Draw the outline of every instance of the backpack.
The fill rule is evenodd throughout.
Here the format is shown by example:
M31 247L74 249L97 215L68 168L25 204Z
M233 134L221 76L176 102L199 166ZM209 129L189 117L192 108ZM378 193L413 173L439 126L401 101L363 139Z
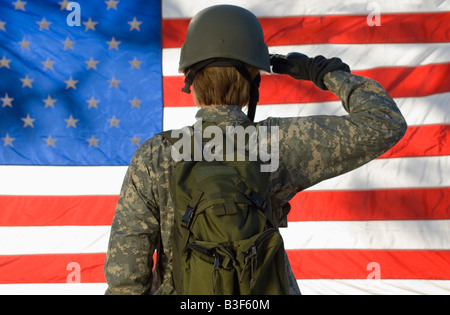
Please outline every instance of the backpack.
M288 294L287 277L285 267L285 253L283 241L277 226L273 224L269 185L269 173L260 172L261 161L234 161L228 161L224 157L223 161L179 161L175 166L169 182L170 193L175 205L173 240L173 277L176 294L193 295L269 295ZM164 132L163 137L173 145L180 139L171 137L170 132Z

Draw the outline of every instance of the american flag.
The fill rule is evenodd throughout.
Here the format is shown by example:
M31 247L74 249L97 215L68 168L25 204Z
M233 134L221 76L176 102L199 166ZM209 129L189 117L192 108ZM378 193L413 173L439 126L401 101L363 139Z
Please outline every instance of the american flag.
M222 3L244 6L260 18L271 53L301 52L311 56L339 57L349 64L354 73L378 80L395 99L410 126L405 138L388 153L357 170L319 184L299 194L293 199L288 228L282 231L293 270L303 294L450 294L450 2L446 0L414 1L360 0L338 1L285 0L199 1L171 0L157 1L79 0L81 25L69 26L67 16L77 10L65 10L70 1L0 0L0 294L103 294L106 288L103 267L111 223L123 178L132 155L138 146L158 132L194 124L196 109L192 96L182 93L183 78L177 71L180 51L190 18L207 6ZM299 82L285 76L264 74L262 79L261 94L256 121L272 116L345 115L342 106L333 93L320 91L308 82Z

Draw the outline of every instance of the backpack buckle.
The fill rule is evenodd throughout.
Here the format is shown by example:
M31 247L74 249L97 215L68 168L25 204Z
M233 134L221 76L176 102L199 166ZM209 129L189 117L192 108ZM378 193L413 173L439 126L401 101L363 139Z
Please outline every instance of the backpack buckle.
M203 196L203 192L196 190L194 193L194 197L187 207L186 211L182 218L182 222L180 223L181 227L187 230L190 228L192 219L194 215L201 198Z
M181 227L187 230L190 228L192 219L196 210L196 208L192 208L189 206L188 205L185 213L182 218Z

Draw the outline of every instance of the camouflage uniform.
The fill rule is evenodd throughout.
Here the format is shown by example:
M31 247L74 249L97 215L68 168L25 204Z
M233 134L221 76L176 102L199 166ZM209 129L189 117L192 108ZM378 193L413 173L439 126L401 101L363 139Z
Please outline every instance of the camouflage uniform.
M282 118L269 118L258 123L259 126L279 126L279 167L270 177L274 201L279 205L286 203L298 192L329 178L348 172L374 159L395 145L403 136L406 131L407 125L395 103L385 90L375 81L340 71L336 71L326 75L324 81L329 90L339 97L345 109L350 114L345 116L321 116ZM136 152L132 160L125 178L114 218L105 266L105 273L108 284L107 294L174 294L171 259L173 255L171 245L174 207L168 189L169 177L175 163L171 157L170 144L158 134L144 143ZM196 117L224 125L235 125L249 119L237 106L219 106L199 110ZM153 257L159 233L162 241L161 270L162 284L156 287L152 273ZM292 295L299 292L293 273L288 264L287 268L290 279Z

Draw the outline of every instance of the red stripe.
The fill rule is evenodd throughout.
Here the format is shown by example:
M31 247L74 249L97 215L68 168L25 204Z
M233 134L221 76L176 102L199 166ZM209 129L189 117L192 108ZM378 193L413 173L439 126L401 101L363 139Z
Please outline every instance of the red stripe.
M450 11L441 13L391 14L382 14L380 27L369 27L367 23L367 15L323 16L290 17L270 18L260 18L261 23L265 34L266 42L269 46L330 43L343 44L390 43L434 43L450 41ZM162 22L163 48L180 48L184 42L189 22L189 19L164 19Z
M289 222L304 221L338 221L393 220L431 220L450 219L450 188L432 188L428 189L404 189L382 190L358 191L305 191L297 194L290 202L292 209L288 217Z
M0 196L0 226L46 226L69 225L111 225L116 205L118 200L118 196Z
M449 219L450 195L449 189L394 190L361 192L302 192L292 201L298 211L293 211L290 219L294 221L323 220L345 220L408 219ZM110 225L113 219L116 204L119 196L0 196L0 226L46 226L69 225ZM418 127L409 127L405 137L392 149L380 158L388 158L430 156L450 155L450 125L427 125ZM330 209L334 206L339 204L338 208L322 216L320 212L315 211L312 217L302 213L304 209ZM367 211L354 213L353 209L367 208L371 207Z
M69 276L69 281L75 281L74 273L78 271L68 264L73 263L77 263L80 268L80 277L81 283L102 283L106 282L103 271L106 253L100 253L98 254L66 254L42 255L0 256L0 284L25 283L66 283Z
M437 280L450 280L450 251L377 250L292 250L287 251L291 266L297 279L367 279L367 277L373 278L374 272L379 271L381 279L414 279Z
M418 97L441 93L450 92L450 63L412 67L400 67L382 68L360 71L353 71L354 74L370 78L380 83L389 93L393 97ZM311 82L305 81L299 81L283 75L263 75L260 90L260 104L280 104L309 103L333 101L339 100L336 96L329 91L325 92L315 87ZM173 107L196 106L193 99L192 95L181 92L181 88L184 87L184 78L180 76L164 76L163 81L164 107Z
M289 216L289 221L339 221L362 220L425 220L450 219L450 188L432 188L428 189L405 189L354 191L305 191L298 194L291 200L292 210ZM97 225L111 225L118 196L109 196L73 197L44 197L22 196L0 196L0 226L53 226L76 225L86 226Z
M383 158L409 157L424 156L437 156L450 155L450 125L424 125L419 127L415 126L410 126L407 131L403 139L398 143L389 151L380 157Z
M450 280L450 251L377 250L288 250L288 255L293 271L297 279L365 279L375 270L367 267L374 262L379 264L381 279L405 279ZM103 270L106 253L97 254L74 254L7 256L0 256L0 284L27 283L66 283L68 279L73 280L72 276L74 271L69 264L74 262L80 265L80 277L81 283L104 283L105 279Z

